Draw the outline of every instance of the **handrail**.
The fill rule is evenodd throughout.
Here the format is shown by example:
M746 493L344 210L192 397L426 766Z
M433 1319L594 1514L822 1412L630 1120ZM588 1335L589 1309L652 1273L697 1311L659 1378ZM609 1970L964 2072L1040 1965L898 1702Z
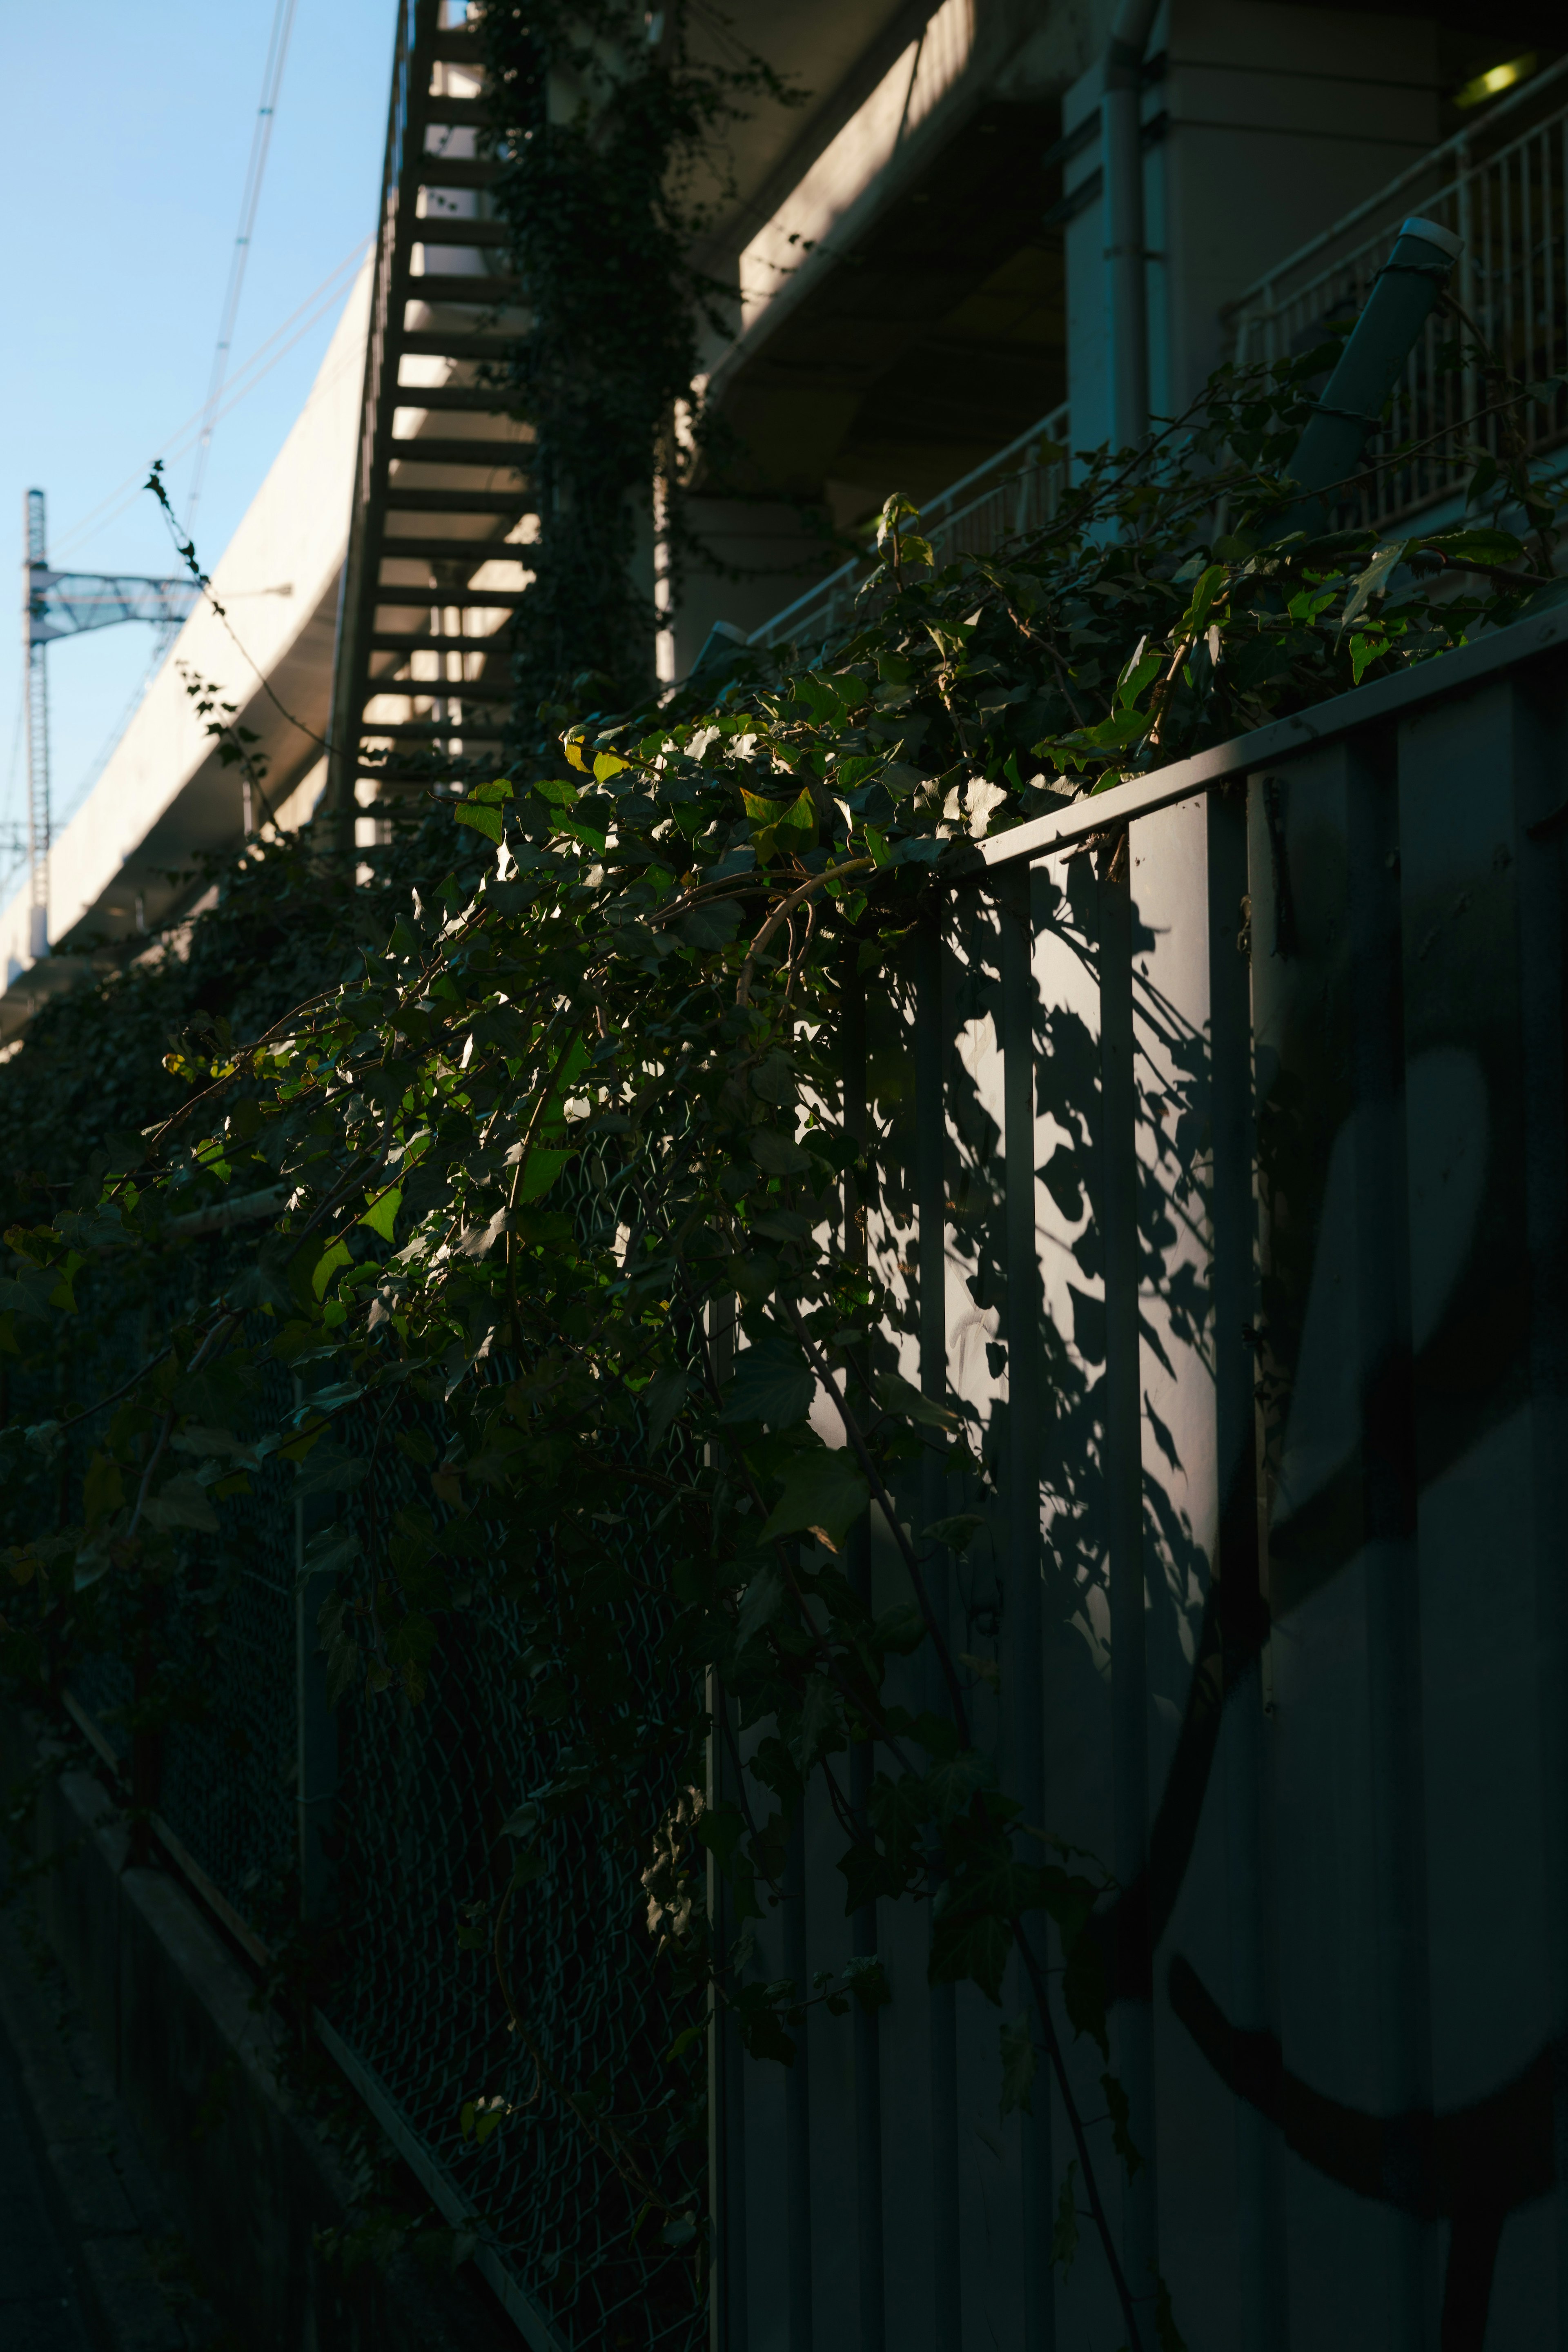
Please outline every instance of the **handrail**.
M1451 135L1298 249L1264 273L1237 297L1221 307L1221 318L1228 321L1258 298L1271 295L1272 288L1313 255L1327 248L1360 223L1394 201L1399 193L1432 171L1449 154L1461 152L1484 130L1568 74L1568 55L1531 78L1508 98L1500 99L1479 121Z
M1069 430L1068 404L1061 403L1004 448L939 493L919 510L924 532L956 522L996 486L987 478L999 474L1005 478L1011 459L1023 457L1033 445ZM767 643L797 614L835 594L872 560L871 550L853 557L776 613L750 635L751 644ZM952 503L978 484L987 484L968 506L953 509ZM1023 471L1022 464L1012 470Z
M1520 619L1448 653L1410 666L1399 674L1346 690L1331 699L1062 807L978 844L978 856L987 869L1039 858L1071 844L1118 830L1135 819L1181 802L1225 780L1257 772L1300 752L1453 693L1461 692L1568 641L1568 607L1560 606L1533 619Z

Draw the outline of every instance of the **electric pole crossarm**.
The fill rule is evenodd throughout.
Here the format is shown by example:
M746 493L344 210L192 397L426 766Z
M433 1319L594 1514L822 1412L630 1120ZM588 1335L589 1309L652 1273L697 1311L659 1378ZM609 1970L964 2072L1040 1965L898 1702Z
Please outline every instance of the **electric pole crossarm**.
M200 593L195 583L185 578L158 579L55 572L36 562L28 567L27 641L34 647L61 637L134 620L165 625L180 623L192 612Z

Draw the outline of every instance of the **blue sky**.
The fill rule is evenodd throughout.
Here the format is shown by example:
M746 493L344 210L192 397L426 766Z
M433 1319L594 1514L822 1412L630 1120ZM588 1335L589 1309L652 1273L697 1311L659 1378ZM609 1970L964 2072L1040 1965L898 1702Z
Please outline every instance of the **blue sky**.
M0 161L5 216L12 222L9 356L0 384L0 535L20 561L23 492L35 485L47 493L50 552L79 570L163 574L174 569L169 539L151 499L140 496L75 539L72 529L128 476L140 477L205 397L276 0L47 0L44 6L7 8L0 50ZM374 226L395 19L395 0L298 0L233 352L237 364L268 339ZM216 562L277 452L307 391L339 312L336 303L216 428L196 535L205 565ZM78 795L146 669L152 633L127 625L50 649L53 772L57 821ZM19 583L10 625L0 623L0 874L7 835L26 818L24 755L16 748L22 675ZM193 461L187 457L168 469L175 503L183 505Z

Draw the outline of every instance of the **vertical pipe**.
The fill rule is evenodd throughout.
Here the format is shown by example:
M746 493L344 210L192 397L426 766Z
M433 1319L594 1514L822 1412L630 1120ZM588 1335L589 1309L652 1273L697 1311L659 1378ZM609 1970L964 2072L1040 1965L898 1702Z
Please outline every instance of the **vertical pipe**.
M1035 1203L1035 1037L1030 873L1026 866L1008 875L1000 892L1002 1039L1004 1057L1005 1298L1008 1390L1005 1491L1007 1522L1004 1682L1011 1697L1012 1787L1026 1823L1038 1827L1045 1818L1042 1711L1038 1345L1040 1308ZM1022 2115L1022 2154L1024 2352L1055 2352L1056 2337L1051 2250L1052 2166L1049 2090L1043 2074L1030 2112ZM1033 1919L1024 1926L1045 1960L1043 1932Z
M1149 382L1146 267L1147 262L1141 110L1141 83L1143 55L1158 0L1120 0L1105 57L1102 102L1105 260L1108 266L1112 372L1112 441L1119 449L1142 443L1148 427Z
M1157 2254L1152 2049L1152 1986L1147 1888L1148 1773L1140 1359L1138 1185L1132 980L1131 837L1124 835L1100 888L1100 1186L1103 1223L1106 1348L1103 1390L1103 1448L1110 1587L1114 1872L1121 1887L1141 1893L1119 1903L1119 1946L1113 1958L1117 2068L1130 2107L1131 2138L1143 2162L1123 2187L1123 2261L1131 2294L1146 2310L1152 2304Z
M857 2255L859 2352L884 2352L885 2317L879 2011L855 2003L852 2018L856 2155ZM845 1129L863 1154L868 1132L865 991L852 943L847 953L842 986L842 1078ZM853 1818L863 1831L868 1827L870 1788L875 1759L872 1742L862 1740L852 1745L849 1760L849 1795ZM846 1178L843 1245L847 1259L864 1265L867 1250L864 1197L855 1173ZM869 1609L872 1600L868 1521L864 1517L853 1533L848 1552L848 1574L858 1598ZM878 1949L877 1907L874 1901L857 1909L851 1919L851 1948L856 1957L873 1957Z
M942 1402L947 1394L943 1071L945 1031L942 937L939 917L922 926L917 948L916 1027L916 1170L919 1251L920 1385L926 1395ZM955 1999L952 1984L929 1988L932 2175L932 2343L945 2352L959 2352L961 2331ZM944 1515L947 1504L945 1474L939 1450L928 1448L921 1465L921 1504L924 1525ZM933 1553L925 1570L933 1612L945 1635L950 1617L949 1569L945 1551ZM947 1713L946 1693L937 1660L928 1648L928 1705Z
M1213 1142L1212 1227L1217 1525L1215 1564L1221 1606L1223 1688L1229 1712L1224 1781L1232 2017L1243 2032L1266 2032L1274 2024L1265 1865L1265 1745L1261 1664L1258 1648L1264 1603L1257 1499L1255 1359L1249 1333L1258 1318L1253 1165L1253 1081L1248 962L1239 945L1248 875L1246 805L1239 796L1211 791L1206 804L1210 1034L1210 1119ZM1277 2352L1286 2342L1284 2233L1278 2129L1247 2100L1235 2102L1240 2352Z
M785 2179L789 2352L813 2352L814 2335L809 2089L810 2048L808 2019L798 2027L795 2057L787 2071L785 2092ZM805 1809L797 1808L786 1853L783 1912L784 1970L804 2000L809 1993L805 1915Z
M1410 1318L1409 1229L1405 1118L1403 982L1394 743L1357 736L1346 749L1346 785L1350 940L1353 976L1351 1047L1356 1110L1356 1264L1370 1732L1371 1812L1381 2092L1384 2114L1398 2117L1429 2107L1431 2095L1421 1696L1422 1658ZM1424 2340L1423 2231L1412 2211L1390 2210L1389 2352L1417 2352ZM1420 2151L1394 2144L1388 2161L1410 2178L1389 2185L1415 2195Z

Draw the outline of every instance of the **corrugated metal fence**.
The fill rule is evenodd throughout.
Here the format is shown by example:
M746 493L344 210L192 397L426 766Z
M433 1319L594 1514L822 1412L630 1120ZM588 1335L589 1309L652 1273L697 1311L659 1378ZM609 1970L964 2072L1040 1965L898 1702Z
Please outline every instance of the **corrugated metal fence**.
M1092 1850L1120 1883L1103 1926L1114 1988L1112 2053L1144 2163L1127 2187L1102 2123L1090 2133L1152 2352L1158 2272L1191 2352L1501 2351L1568 2342L1562 2172L1568 2129L1568 1759L1564 1746L1565 1193L1562 840L1568 835L1568 619L1553 614L1000 837L899 974L879 973L847 1046L880 1163L866 1236L902 1304L894 1333L905 1373L959 1411L998 1465L1002 1500L940 1573L942 1608L1027 1819ZM1032 2116L1000 2118L999 2014L971 1989L928 1990L921 1914L847 1916L826 1804L808 1819L753 1966L798 1981L879 1947L895 1995L879 2017L811 2014L792 2072L720 2053L716 2343L732 2352L1111 2351L1125 2334L1087 2222L1071 2269L1051 2267L1052 2237L1071 2147L1042 2064ZM938 1471L900 1497L914 1527L975 1506ZM1103 2116L1099 2052L1079 2042L1068 2062L1085 2113ZM903 1597L891 1545L873 1539L867 1569L875 1603ZM1026 2011L1016 1960L1000 2018Z

